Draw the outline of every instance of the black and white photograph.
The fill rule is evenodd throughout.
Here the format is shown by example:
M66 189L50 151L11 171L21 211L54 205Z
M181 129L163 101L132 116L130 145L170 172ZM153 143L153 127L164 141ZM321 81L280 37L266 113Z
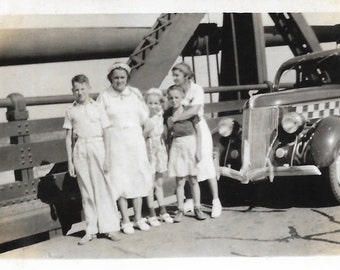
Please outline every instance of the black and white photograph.
M340 0L317 2L313 6L307 1L255 1L166 1L162 4L154 0L108 1L6 1L0 5L0 264L26 269L36 263L74 263L74 267L113 267L164 268L183 267L216 268L237 267L247 261L246 267L266 267L273 259L284 270L298 260L304 270L332 262L336 265L340 251Z

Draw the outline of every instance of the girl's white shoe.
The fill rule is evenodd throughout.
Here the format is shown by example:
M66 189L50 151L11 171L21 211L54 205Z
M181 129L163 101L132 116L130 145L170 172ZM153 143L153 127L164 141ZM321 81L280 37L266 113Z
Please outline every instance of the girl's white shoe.
M134 232L133 224L131 223L123 223L122 226L122 231L126 234L133 234Z
M152 226L157 227L161 225L159 221L156 216L152 216L154 217L149 217L148 219L148 223Z
M193 214L194 210L194 206L193 199L186 199L183 206L183 210L184 214L189 213L187 212L192 212Z
M150 226L146 223L145 218L142 218L136 222L136 226L142 231L148 231L150 228Z
M162 220L166 223L173 223L173 218L167 213L162 214L160 216L161 220Z

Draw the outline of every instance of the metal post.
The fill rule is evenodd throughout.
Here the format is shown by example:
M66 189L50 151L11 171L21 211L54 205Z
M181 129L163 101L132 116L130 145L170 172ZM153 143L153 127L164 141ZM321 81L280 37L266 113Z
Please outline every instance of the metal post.
M218 54L219 53L215 54L216 58L216 64L217 72L218 78L220 76L220 72L219 63Z
M209 56L210 58L209 47L209 37L207 35L203 38L205 39L206 51L207 66L208 74L208 84L210 88L211 86L211 76L210 67L210 63Z
M209 36L205 35L204 37L206 49L207 68L208 74L208 86L211 87L211 76L210 65L210 61L209 56L210 58L209 45ZM212 103L212 93L209 94L210 103ZM214 113L211 113L211 117L213 118L214 117Z
M221 63L221 70L219 78L219 85L238 85L263 83L266 79L266 69L265 52L263 28L261 18L261 14L241 13L225 13L223 16L223 21L221 46L222 50ZM220 101L246 99L250 98L247 92L238 92L232 93L220 93L219 98ZM219 116L223 116L225 113L219 113Z
M219 62L218 53L215 54L216 60L216 64L217 74L217 78L221 77L220 76L220 67ZM219 98L219 92L218 94L218 100ZM218 115L217 113L216 115Z
M231 24L232 36L234 55L235 66L236 74L235 72L236 78L236 84L239 85L240 85L239 64L238 59L237 41L236 36L235 22L234 20L234 16L232 13L231 18ZM241 100L241 92L237 92L237 99L240 100ZM241 114L241 111L240 112Z
M192 61L192 70L194 75L193 78L194 82L196 82L196 76L195 63L194 56L191 57Z
M26 102L24 97L20 94L16 93L11 93L8 97L11 101L11 105L7 108L6 117L9 122L14 122L18 121L17 128L18 126L18 132L19 136L10 137L10 144L21 144L23 145L30 142L29 126L27 121L29 117L28 111L26 109ZM15 179L17 181L26 181L33 178L33 166L32 168L22 169L14 171ZM30 152L32 150L28 147L27 151L28 153L28 158L25 157L26 151L22 150L21 156L23 165L26 165L25 162L32 162L32 156Z
M234 16L232 13L230 18L231 20L231 28L233 47L234 54L235 71L236 71L235 74L236 84L239 85L240 85L239 65L238 58L237 42L235 25ZM238 96L240 100L239 92L238 95Z

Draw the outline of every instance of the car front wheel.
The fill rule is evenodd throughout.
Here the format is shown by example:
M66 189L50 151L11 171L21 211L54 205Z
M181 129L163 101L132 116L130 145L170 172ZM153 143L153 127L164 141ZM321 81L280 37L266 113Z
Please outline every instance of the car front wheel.
M333 194L335 200L340 203L340 156L338 156L334 162L329 166L329 175L330 187Z

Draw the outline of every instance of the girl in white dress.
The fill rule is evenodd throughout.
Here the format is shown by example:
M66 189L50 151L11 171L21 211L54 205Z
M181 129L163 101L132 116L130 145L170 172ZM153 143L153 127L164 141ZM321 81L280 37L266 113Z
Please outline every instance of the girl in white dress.
M129 86L128 82L130 71L130 67L124 63L116 63L109 69L108 79L111 83L110 87L102 92L98 97L97 101L102 105L106 112L111 123L110 133L111 143L110 147L111 169L110 177L118 198L118 203L122 217L122 229L124 233L129 234L135 233L127 211L128 207L127 199L132 199L135 220L135 224L140 230L145 231L150 228L141 214L142 204L142 197L148 196L152 187L152 171L151 166L148 160L145 141L143 135L143 126L148 117L148 111L140 91L136 88Z
M152 88L145 93L145 100L149 110L149 120L143 131L146 142L148 156L154 175L154 191L153 189L148 197L149 216L148 221L151 226L160 226L160 223L157 218L153 203L154 195L156 195L160 210L160 219L167 223L173 223L173 220L167 212L166 207L164 204L163 179L163 173L167 171L168 156L164 140L164 123L163 114L164 112L162 106L164 102L164 98L160 89Z
M180 85L185 91L185 97L183 101L183 105L189 107L186 111L179 115L172 117L172 121L175 122L193 117L195 115L199 116L199 121L196 125L196 130L199 134L201 139L201 150L198 154L200 160L198 164L198 182L203 181L208 179L213 199L211 217L215 218L221 216L222 208L218 195L218 189L216 173L213 158L213 146L211 134L208 126L204 117L204 91L202 87L192 81L193 74L191 68L186 63L182 62L175 65L172 69L172 74L175 85Z

